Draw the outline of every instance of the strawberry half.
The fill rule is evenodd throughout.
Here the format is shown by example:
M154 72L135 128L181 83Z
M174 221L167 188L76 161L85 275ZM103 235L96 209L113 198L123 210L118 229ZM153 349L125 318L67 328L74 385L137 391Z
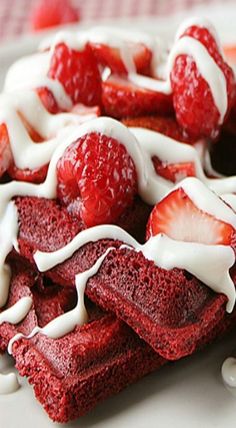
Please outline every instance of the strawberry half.
M220 126L220 112L215 104L211 90L207 82L202 76L193 58L189 55L178 55L174 63L171 73L171 83L173 94L173 101L177 120L190 136L195 138L208 137L212 139L216 138L219 132ZM224 117L226 118L234 102L236 93L235 80L233 71L230 67L224 60L220 52L216 41L208 29L195 26L190 26L180 37L187 36L196 40L202 44L222 72L226 81L228 107Z
M181 187L180 187L170 193L155 206L150 216L147 227L147 239L155 235L161 233L165 234L175 240L190 242L194 242L212 245L220 244L223 245L229 245L232 243L235 232L234 227L199 209L193 202Z
M74 104L78 103L82 103L88 106L100 105L101 97L101 80L98 66L91 49L88 44L82 51L73 50L64 43L59 43L55 48L51 60L48 76L53 79L58 80L63 86L66 92L70 97Z
M103 66L107 66L111 69L112 73L119 74L127 74L127 70L121 57L120 49L108 46L104 44L90 42L89 44L94 53L97 62ZM152 53L150 49L142 43L129 43L129 49L133 59L136 69L137 73L145 75L150 75L151 71L151 67Z
M152 130L158 132L178 141L183 142L190 144L194 144L196 142L195 139L191 138L185 133L183 129L178 123L174 117L168 117L156 115L151 116L129 117L122 120L125 125L129 127L140 127Z
M116 76L110 76L102 85L102 101L106 114L116 118L123 118L129 116L136 117L138 116L159 113L163 115L173 111L172 100L172 96L157 92L141 88L131 83L127 80Z
M46 87L39 87L41 88L37 88L36 91L40 98L42 103L49 113L54 114L58 113L61 111L56 101L54 96L50 90Z
M196 176L196 172L194 163L192 162L172 163L169 164L165 162L162 162L159 158L155 157L152 159L156 173L166 179L174 183L176 183L182 180L187 177Z
M83 220L85 226L90 227L99 224L114 223L127 207L131 206L134 196L137 192L137 179L135 167L133 161L127 152L125 147L116 140L105 135L93 132L85 135L69 146L57 163L57 194L60 201L67 206L68 210L74 215Z

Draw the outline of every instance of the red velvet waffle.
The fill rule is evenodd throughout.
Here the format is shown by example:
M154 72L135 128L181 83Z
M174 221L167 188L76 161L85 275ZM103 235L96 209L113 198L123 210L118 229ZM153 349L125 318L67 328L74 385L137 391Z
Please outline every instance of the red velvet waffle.
M224 323L228 319L234 321L234 315L226 315L225 307L227 300L225 296L212 292L209 288L187 273L179 269L174 269L167 271L156 267L153 262L146 260L143 255L132 250L117 250L108 255L98 273L87 282L86 294L101 307L114 313L126 322L161 355L165 358L174 360L190 354L198 349L204 341L216 336ZM17 198L16 203L18 209L20 224L19 239L20 253L33 263L33 254L36 250L47 251L53 251L63 246L73 238L76 232L70 225L70 220L65 221L65 215L54 201L47 202L47 209L45 213L43 201L26 198ZM90 243L80 249L69 259L46 273L53 281L65 286L73 286L75 274L90 268L107 247L120 245L119 241L103 240L95 243ZM39 220L44 211L43 228ZM60 229L55 229L55 224L61 225ZM57 218L56 224L52 218Z
M114 394L146 374L160 367L165 361L133 333L130 328L110 314L106 314L88 302L89 323L82 327L78 327L71 333L60 339L54 340L40 334L29 340L21 339L13 344L13 355L16 361L16 366L22 376L27 376L29 381L33 385L36 397L42 404L52 420L59 422L66 422L85 414L99 402ZM48 283L27 268L21 268L13 263L13 273L8 307L24 296L32 296L34 305L23 322L16 327L5 323L0 326L0 351L5 351L8 342L18 331L28 335L37 324L42 327L52 319L60 315L71 308L75 302L75 294L73 289L59 287Z
M112 37L105 33L106 44L96 42L91 34L66 35L38 54L40 66L35 85L35 70L29 61L26 87L23 81L18 92L19 64L12 68L6 79L7 96L2 98L3 114L0 125L0 183L14 182L2 186L0 222L1 246L0 269L5 275L2 282L3 300L8 291L6 261L12 269L10 292L6 307L10 307L24 295L32 296L33 305L25 319L16 326L6 323L0 324L0 352L6 351L9 340L19 332L28 336L36 326L44 327L52 320L79 305L84 297L75 290L75 276L83 271L82 282L86 277L88 268L94 268L85 288L85 300L89 318L69 326L69 334L57 326L54 340L49 333L38 333L30 339L18 338L13 344L12 351L20 374L27 377L34 388L35 394L53 421L66 422L85 414L99 402L170 360L175 360L191 354L224 333L236 324L236 309L229 315L226 310L231 310L235 302L234 285L228 275L229 266L235 264L235 242L236 219L232 210L208 193L208 186L234 205L234 184L212 183L208 178L218 176L210 165L207 144L212 145L213 167L227 173L234 171L233 166L227 164L230 150L223 149L225 157L221 155L221 142L229 135L235 137L234 127L236 91L234 72L225 61L211 25L196 19L180 28L170 52L156 48L156 38L144 38L144 42L122 35ZM126 246L118 240L104 239L88 243L75 252L69 259L42 274L37 271L33 256L36 251L52 252L63 247L85 228L107 224L120 226L140 242L150 238L142 253ZM174 261L168 265L168 257L159 265L173 267L168 270L155 266L159 263L157 252L168 249L173 249ZM94 120L101 112L120 119L128 126L157 130L159 135L126 127L114 119L101 117ZM212 271L207 271L195 258L197 250L208 261ZM172 266L183 266L204 280L208 286L184 270ZM193 177L179 187L174 186L186 177ZM236 284L235 265L229 273ZM219 260L219 275L216 279L215 260ZM217 291L222 290L226 295L213 292L210 287ZM192 144L191 148L176 141ZM161 133L173 139L162 138ZM109 249L103 259L98 259Z

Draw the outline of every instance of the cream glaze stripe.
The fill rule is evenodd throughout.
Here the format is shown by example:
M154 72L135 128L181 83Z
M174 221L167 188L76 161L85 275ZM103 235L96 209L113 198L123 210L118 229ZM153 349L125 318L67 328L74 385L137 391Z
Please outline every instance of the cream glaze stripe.
M67 146L84 134L94 131L103 133L117 139L123 143L134 161L136 167L140 192L141 196L150 202L150 194L154 203L158 199L156 193L156 188L159 192L158 188L160 181L155 175L154 167L147 165L147 155L142 153L140 146L135 138L125 126L118 122L110 118L97 118L90 122L82 125L64 141L55 151L52 157L45 182L39 185L27 183L15 182L11 182L0 186L1 191L0 195L1 207L2 222L5 230L4 215L9 202L14 196L36 196L50 198L55 198L57 181L56 174L56 167L58 160L62 155ZM218 209L220 213L220 219L235 226L235 213L216 197L209 206L205 204L201 194L209 194L208 188L203 187L197 197L193 194L194 200L198 207L217 217ZM7 295L10 274L7 268L8 275L6 275L4 262L7 254L16 240L17 230L17 218L13 206L10 206L12 218L12 224L15 221L16 226L12 236L4 237L5 242L2 246L0 254L1 268L5 275L3 288L5 290L3 302ZM186 179L185 182L192 182L191 179ZM10 226L8 230L13 230ZM152 150L149 146L148 151ZM4 244L6 248L4 253Z
M17 324L19 323L25 318L29 311L32 305L32 298L28 296L25 296L20 299L13 305L11 307L0 313L0 325L5 322L12 324Z
M202 44L191 37L186 36L179 38L186 29L188 25L188 21L182 24L177 32L177 37L167 60L165 82L136 74L133 58L130 50L129 41L138 43L142 42L146 45L149 46L153 53L153 69L158 66L158 55L163 60L163 55L160 55L160 47L156 38L140 33L133 35L126 31L110 29L105 27L99 27L94 30L90 30L86 32L74 33L62 32L56 35L49 43L51 47L50 51L41 53L42 57L42 61L40 64L40 57L36 57L36 61L39 65L36 73L37 79L37 84L41 86L46 83L45 80L49 69L50 59L56 44L63 41L71 47L77 50L81 50L85 45L89 41L104 43L112 47L116 47L121 50L122 58L128 70L129 80L137 85L147 89L158 91L168 94L171 94L170 75L172 67L177 56L183 54L189 55L194 59L201 74L209 86L216 106L220 115L220 123L222 123L228 106L226 80L223 72ZM11 67L6 82L6 88L18 87L19 74L21 77L27 61L22 60ZM215 31L208 21L198 18L192 18L190 24L205 27L215 36ZM35 76L35 72L28 72L28 79L22 78L28 88L30 82L36 85ZM61 86L54 94L57 100L63 90ZM51 84L52 78L48 82L48 87L52 90ZM30 57L28 61L30 65L32 61ZM30 70L29 66L26 70ZM49 46L47 41L46 46ZM35 65L32 69L35 70ZM219 42L217 37L217 44ZM40 85L40 78L42 81Z
M36 92L32 90L13 93L15 94L6 94L0 95L0 123L5 123L8 130L11 148L16 166L22 169L27 168L34 169L47 164L50 160L57 146L61 144L67 134L70 134L73 129L88 120L95 118L96 114L90 114L80 115L69 113L50 114L43 105L39 97ZM18 113L19 110L29 123L46 141L39 144L33 142L26 129Z
M42 328L36 326L28 336L20 333L16 335L9 341L8 348L8 352L12 355L12 349L13 343L21 338L25 338L29 339L36 335L37 333L41 333L51 338L56 339L62 337L67 334L74 330L77 325L81 326L88 321L88 317L87 312L84 303L84 292L88 279L97 273L106 257L111 251L115 249L114 247L110 247L105 251L103 255L99 257L93 266L89 269L75 276L75 281L78 299L77 304L75 308L57 317L51 321L45 326Z
M153 131L142 128L129 127L129 130L134 134L138 141L143 152L143 158L149 172L147 181L156 183L155 187L150 185L149 190L149 203L154 204L164 197L170 190L174 188L174 184L156 174L151 158L156 156L163 162L172 163L193 162L195 167L197 177L213 191L219 195L236 192L236 176L209 179L204 173L201 163L198 150L194 147L188 144L178 142L168 137ZM140 193L143 199L147 202L147 197L144 193Z
M39 271L46 271L61 263L71 257L75 251L90 242L95 242L101 239L109 239L118 240L131 247L137 251L141 251L146 258L153 261L158 267L162 267L169 270L175 267L186 270L191 273L211 288L218 292L226 294L229 300L227 307L227 311L231 312L234 306L235 300L235 289L234 284L229 274L229 268L235 263L235 257L233 249L229 246L217 245L209 245L176 241L164 235L160 234L150 238L144 245L140 245L135 239L120 227L111 225L101 225L80 232L68 245L52 253L47 253L38 251L34 254L34 258Z
M220 68L216 63L202 43L192 38L193 37L184 36L177 41L170 52L167 65L167 74L166 81L160 81L144 76L139 75L135 73L129 73L129 80L139 86L151 90L161 92L167 94L171 94L172 90L171 91L170 74L176 58L180 55L185 54L191 56L194 60L200 73L209 86L213 97L214 102L220 114L220 123L223 122L227 109L228 103L226 81L224 74Z
M54 266L70 257L74 251L89 242L104 238L118 239L133 247L137 251L141 251L148 260L153 260L156 265L165 269L172 269L175 267L185 269L200 279L216 292L224 293L228 298L227 311L231 312L234 306L236 297L234 284L229 274L229 270L235 261L235 256L232 248L220 245L216 245L212 246L208 245L175 241L164 235L159 234L151 238L142 246L136 241L126 232L117 226L108 225L106 226L98 226L79 233L71 242L61 249L55 252L49 253L44 253L37 251L34 256L38 269L42 271ZM8 347L8 352L12 354L12 347L14 342L24 337L28 339L32 338L35 334L40 333L44 334L54 339L59 338L72 331L78 325L83 325L87 319L87 315L84 303L84 292L88 279L97 273L106 257L112 251L116 249L110 246L103 255L99 257L94 265L89 269L75 276L75 281L78 297L78 301L76 307L72 310L54 319L43 328L35 327L30 334L26 336L20 333L14 336L10 341ZM128 245L123 245L119 248L126 247Z

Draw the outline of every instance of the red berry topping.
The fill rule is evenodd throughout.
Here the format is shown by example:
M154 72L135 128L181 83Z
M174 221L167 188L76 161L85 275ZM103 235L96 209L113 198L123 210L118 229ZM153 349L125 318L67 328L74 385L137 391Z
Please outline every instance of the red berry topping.
M87 227L93 226L104 223L114 223L126 208L131 205L135 194L137 190L137 180L135 167L133 162L123 145L116 140L105 135L99 134L93 132L80 138L74 143L68 147L60 159L57 164L57 174L58 186L57 191L58 197L62 202L68 206L68 210L81 218Z
M8 173L11 178L15 180L20 181L29 182L37 184L42 183L45 179L47 174L48 166L49 165L44 165L43 167L37 168L36 168L32 170L28 168L24 169L19 169L13 162L8 169Z
M9 139L7 128L5 124L1 124L0 127L0 178L6 172L8 168L12 161L12 154Z
M51 91L46 87L41 87L36 90L44 106L48 111L49 113L54 114L59 113L60 111L60 109Z
M127 74L127 70L122 60L120 50L117 48L113 48L109 46L103 44L97 43L89 43L99 64L109 67L113 73L122 74ZM150 49L141 43L131 44L130 45L130 51L133 58L136 68L137 73L146 75L150 75L151 71L151 65L152 53Z
M50 69L48 73L49 77L58 81L63 85L66 92L71 98L74 104L78 103L82 103L88 106L100 105L101 97L101 79L97 64L91 49L88 45L81 51L77 51L70 48L64 43L61 43L56 46L51 59Z
M154 157L153 160L155 170L157 174L170 181L174 183L176 183L187 177L196 176L196 174L195 167L193 162L171 163L163 162L159 159L156 157Z
M126 126L131 127L140 127L152 130L158 132L178 141L193 144L196 142L193 138L191 138L185 133L183 129L178 123L174 117L154 116L143 116L139 117L132 117L121 120Z
M231 44L231 45L224 46L224 53L228 63L232 65L236 65L236 46L235 44Z
M41 0L37 2L36 8L34 8L31 17L31 25L34 30L40 30L46 28L60 25L73 22L77 22L80 18L78 10L73 7L70 0Z
M220 244L225 245L231 245L235 231L232 226L199 209L184 191L182 188L178 188L170 193L155 206L150 216L147 228L147 237L153 236L159 233L163 233L173 239L181 241L202 243L212 245Z
M195 138L199 138L203 136L215 138L219 132L220 120L220 114L214 101L209 85L201 75L193 58L187 55L179 55L176 59L171 74L171 82L173 93L173 101L177 120L182 127L187 131L187 133ZM232 70L224 61L221 55L215 39L211 33L205 28L200 28L196 26L191 26L186 30L182 36L189 36L199 41L208 51L225 76L227 86L228 104L228 109L226 116L231 107L235 97L235 87L234 74Z
M103 81L102 96L102 101L106 114L116 118L121 118L129 116L137 117L135 116L146 115L156 113L165 114L172 111L172 97L158 92L148 90L138 87L124 79L113 76L104 82Z

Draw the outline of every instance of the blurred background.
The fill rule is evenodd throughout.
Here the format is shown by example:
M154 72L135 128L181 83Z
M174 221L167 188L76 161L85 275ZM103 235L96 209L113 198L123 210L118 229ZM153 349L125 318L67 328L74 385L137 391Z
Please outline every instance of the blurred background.
M181 11L191 10L197 6L219 4L218 0L0 0L0 43L8 39L24 34L50 27L66 23L78 21L82 23L93 20L97 22L104 19L128 17L166 16L168 14L174 14ZM220 1L222 5L227 3L228 0Z

